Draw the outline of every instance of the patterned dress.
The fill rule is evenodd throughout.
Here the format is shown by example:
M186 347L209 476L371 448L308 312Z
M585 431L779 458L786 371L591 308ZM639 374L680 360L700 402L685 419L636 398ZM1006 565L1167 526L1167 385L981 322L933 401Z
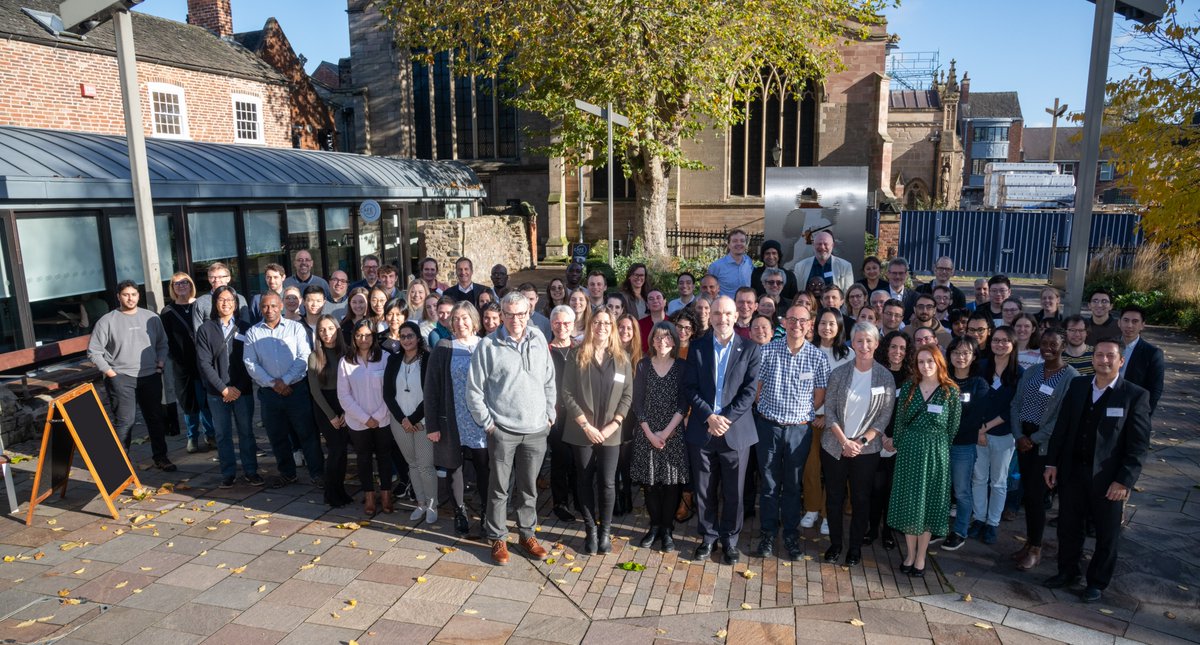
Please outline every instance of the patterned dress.
M454 407L461 445L470 448L479 449L487 447L487 437L486 430L477 424L467 408L465 393L468 389L468 378L473 351L476 346L467 346L456 340L454 344L450 368L454 391Z
M958 429L961 415L961 404L957 387L948 392L940 386L926 402L917 385L907 381L898 392L895 415L894 442L897 452L892 490L889 505L888 524L896 530L907 535L918 535L928 531L934 536L945 536L948 529L950 486L949 446Z
M633 452L631 467L631 477L634 482L644 485L663 485L686 484L689 480L689 466L687 450L683 437L683 422L679 424L661 451L654 448L640 429L640 419L634 431ZM683 362L676 360L666 375L660 377L648 361L644 363L646 386L644 404L647 418L643 419L653 432L660 432L669 424L678 407L678 399L682 376Z

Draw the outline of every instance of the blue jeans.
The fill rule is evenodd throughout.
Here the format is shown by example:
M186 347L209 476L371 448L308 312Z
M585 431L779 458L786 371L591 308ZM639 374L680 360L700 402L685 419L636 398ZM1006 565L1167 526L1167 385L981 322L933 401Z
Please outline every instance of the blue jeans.
M281 396L270 387L258 387L258 393L263 421L281 476L296 477L296 465L292 452L297 448L302 450L310 474L313 478L322 477L324 460L314 421L308 384L302 380L292 385L291 395L287 397ZM301 445L295 447L288 435L294 431Z
M781 515L784 536L798 535L802 504L801 485L804 467L810 451L812 435L808 424L781 425L755 414L755 421L759 439L756 445L761 482L760 505L760 528L764 535L774 535L778 528Z
M972 504L973 498L972 479L976 456L976 445L951 445L949 454L953 488L956 502L956 513L952 529L955 533L965 537L967 533L972 514Z
M973 495L972 514L975 519L994 527L999 525L1005 504L1010 466L1015 449L1015 440L1012 434L1000 436L987 435L988 446L975 445L976 457L972 480Z
M215 438L216 428L207 392L201 380L198 378L192 382L199 409L196 413L183 413L187 439L201 441L204 437ZM217 396L217 403L224 404L221 399ZM253 403L251 398L250 402L251 412L253 409ZM251 396L248 391L243 398Z
M253 412L253 399L248 392L243 394L236 400L227 404L219 395L206 395L204 400L210 412L215 431L218 454L221 472L224 478L236 477L237 467L234 446L234 427L236 423L238 450L244 476L258 475L258 468L252 422Z

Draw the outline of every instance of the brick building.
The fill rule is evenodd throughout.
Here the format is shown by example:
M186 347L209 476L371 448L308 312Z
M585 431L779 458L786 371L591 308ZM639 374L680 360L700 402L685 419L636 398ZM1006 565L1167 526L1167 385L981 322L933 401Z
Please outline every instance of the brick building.
M291 145L292 113L287 79L249 51L202 28L135 12L132 16L145 135L151 137L283 147ZM125 133L112 24L105 23L82 38L53 30L52 18L60 6L56 0L0 0L0 103L0 124L113 134ZM228 0L192 0L189 6L223 5L228 9Z
M581 195L584 239L607 238L605 211L610 188L615 202L615 237L624 241L637 205L632 183L617 175L614 187L607 186L604 168L578 170L530 151L545 142L529 138L528 132L547 131L551 125L543 116L514 110L498 94L489 78L452 78L447 60L439 59L431 67L415 63L396 44L372 0L347 0L351 48L349 85L341 84L340 91L358 90L361 101L351 106L356 127L363 133L371 154L462 160L476 170L493 206L518 198L531 203L539 214L538 232L547 254L564 254L566 242L578 239ZM689 156L706 164L707 170L672 172L667 228L718 229L737 226L762 230L764 167L772 163L777 140L782 166L844 165L869 167L869 190L890 194L891 143L887 133L888 80L885 74L886 28L882 25L872 28L869 38L841 48L845 69L798 95L785 90L786 80L768 78L764 94L748 104L750 119L723 132L706 131L683 147Z
M959 206L963 179L964 151L957 129L960 94L955 62L951 61L949 72L939 77L936 73L929 89L917 90L892 90L889 97L888 133L893 141L892 180L893 192L905 209L937 207L953 209ZM962 82L970 83L965 73Z
M1023 118L1017 92L970 92L969 79L964 79L961 89L959 124L959 132L964 145L963 196L964 206L974 206L982 203L984 172L986 165L991 162L1019 162L1021 158L1023 127Z

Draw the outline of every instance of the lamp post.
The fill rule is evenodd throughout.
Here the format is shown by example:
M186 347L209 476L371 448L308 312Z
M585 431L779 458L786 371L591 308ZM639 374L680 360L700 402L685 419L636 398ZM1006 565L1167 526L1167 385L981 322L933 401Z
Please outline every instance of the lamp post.
M1079 311L1082 306L1084 285L1089 253L1093 203L1098 169L1099 146L1103 117L1105 86L1115 13L1147 25L1161 18L1166 12L1166 0L1088 0L1096 4L1086 99L1081 160L1078 176L1071 233L1067 288L1065 304L1068 312Z
M66 30L79 34L90 31L109 19L113 20L116 45L116 51L125 123L132 187L148 309L157 313L164 305L161 272L155 228L142 118L130 9L143 0L63 0L59 11Z
M613 147L613 127L614 123L627 128L630 123L626 117L613 112L611 102L607 104L605 108L576 99L575 104L578 109L604 118L606 122L607 132L607 184L608 188L607 207L608 247L608 263L611 267L614 261L613 254L614 239L613 226L613 212L614 208L613 193L613 166L614 162Z

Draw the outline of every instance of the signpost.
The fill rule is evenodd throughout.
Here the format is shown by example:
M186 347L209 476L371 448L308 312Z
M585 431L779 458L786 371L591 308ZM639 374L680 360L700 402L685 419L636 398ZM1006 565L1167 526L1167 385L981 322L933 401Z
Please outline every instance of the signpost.
M612 112L612 104L608 103L605 108L576 99L575 104L578 109L605 118L607 129L607 182L608 189L607 204L608 256L607 260L610 267L613 263L613 243L614 239L613 226L613 194L614 190L613 181L613 169L615 161L613 150L613 123L627 128L629 124L627 117Z

